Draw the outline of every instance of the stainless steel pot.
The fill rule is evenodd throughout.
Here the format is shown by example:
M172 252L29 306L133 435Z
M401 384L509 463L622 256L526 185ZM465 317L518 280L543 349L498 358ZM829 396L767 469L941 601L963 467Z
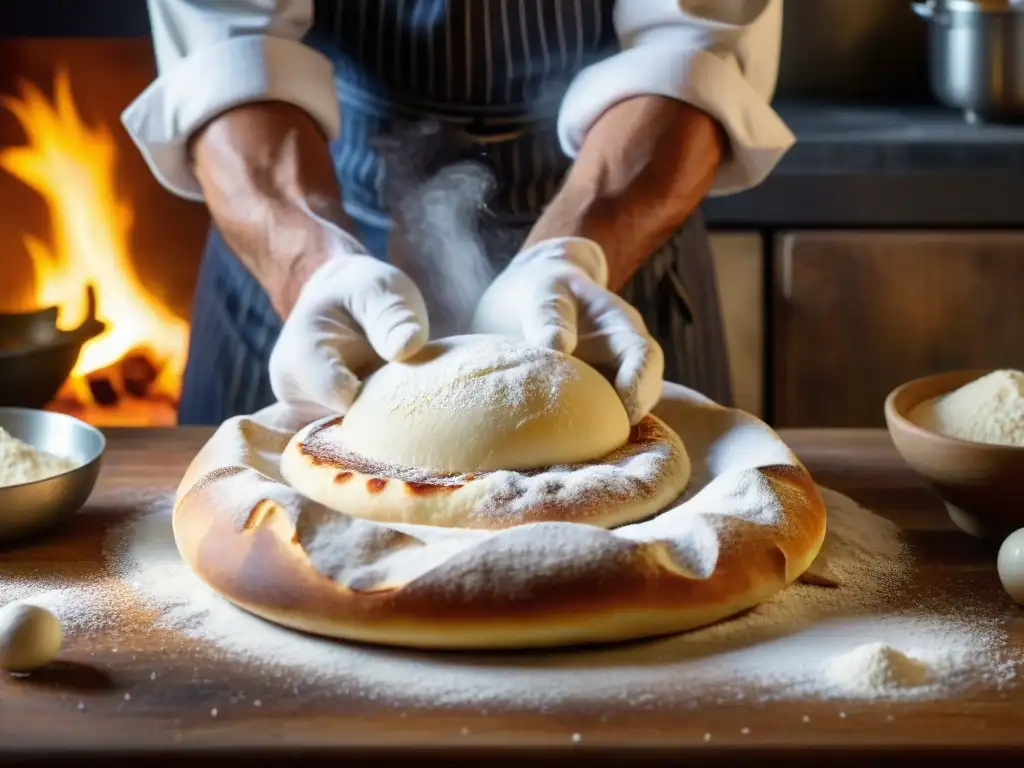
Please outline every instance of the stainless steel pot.
M1024 2L1018 0L928 0L912 4L914 11L929 22L929 61L931 89L938 100L947 106L963 110L965 119L972 123L988 120L1017 122L1024 119Z

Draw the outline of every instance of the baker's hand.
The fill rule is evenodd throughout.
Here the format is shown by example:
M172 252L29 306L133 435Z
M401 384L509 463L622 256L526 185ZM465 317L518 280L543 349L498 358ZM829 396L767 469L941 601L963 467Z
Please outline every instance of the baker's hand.
M604 252L597 243L585 238L553 238L541 242L519 253L483 294L472 321L472 332L516 335L533 344L571 354L597 368L608 372L633 424L637 423L654 407L661 395L664 359L660 346L647 330L638 311L607 288L608 270Z
M270 382L277 400L300 412L308 420L346 411L355 397L361 382L357 374L364 374L384 362L405 359L423 347L428 337L428 319L423 297L411 279L398 269L372 257L358 241L333 223L316 217L326 229L325 246L329 258L308 279L284 324L269 361Z

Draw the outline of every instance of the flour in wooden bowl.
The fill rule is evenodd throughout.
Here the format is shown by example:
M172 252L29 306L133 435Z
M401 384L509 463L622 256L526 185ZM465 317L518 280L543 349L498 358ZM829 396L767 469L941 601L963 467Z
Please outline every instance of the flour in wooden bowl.
M1024 373L1014 370L996 370L970 382L953 391L920 403L909 413L909 420L930 431L953 438L987 444L1019 447L1024 446Z

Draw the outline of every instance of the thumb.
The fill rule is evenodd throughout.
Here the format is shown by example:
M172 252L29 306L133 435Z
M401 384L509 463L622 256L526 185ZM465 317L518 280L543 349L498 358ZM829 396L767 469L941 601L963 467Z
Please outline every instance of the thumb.
M631 424L636 424L654 408L661 396L664 367L664 354L659 344L652 338L643 342L629 345L619 350L619 367L615 376L614 385L627 412Z
M269 366L271 388L277 400L303 412L342 413L349 408L359 389L360 381L347 367L337 344L324 337L309 339L307 344L277 344L272 351ZM298 359L302 361L300 365L295 364Z
M388 291L380 294L360 319L366 337L375 352L385 361L401 361L417 353L428 342L429 326L425 303L420 293L411 283L401 291Z
M572 354L576 347L578 339L578 304L567 278L557 278L548 282L542 283L524 303L521 313L522 332L525 339L530 344L568 354Z
M429 326L425 301L415 283L405 274L391 265L384 264L369 257L353 257L350 262L358 261L358 269L351 270L360 277L345 287L344 302L353 320L374 352L386 362L404 360L418 352L429 340Z

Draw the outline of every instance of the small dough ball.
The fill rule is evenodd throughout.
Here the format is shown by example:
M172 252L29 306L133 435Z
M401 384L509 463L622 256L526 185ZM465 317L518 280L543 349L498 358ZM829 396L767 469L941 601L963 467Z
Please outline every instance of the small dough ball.
M346 448L373 462L455 474L504 470L523 470L588 461L602 457L628 442L631 429L627 413L614 387L595 369L573 357L508 337L489 335L465 335L433 341L408 360L389 363L368 377L339 427L337 437Z
M24 603L15 603L0 608L0 668L10 672L29 672L45 666L55 659L61 648L63 633L59 620L49 611L40 607Z
M1009 535L1002 544L999 550L997 561L997 571L1004 589L1017 603L1024 604L1024 529L1020 529Z

